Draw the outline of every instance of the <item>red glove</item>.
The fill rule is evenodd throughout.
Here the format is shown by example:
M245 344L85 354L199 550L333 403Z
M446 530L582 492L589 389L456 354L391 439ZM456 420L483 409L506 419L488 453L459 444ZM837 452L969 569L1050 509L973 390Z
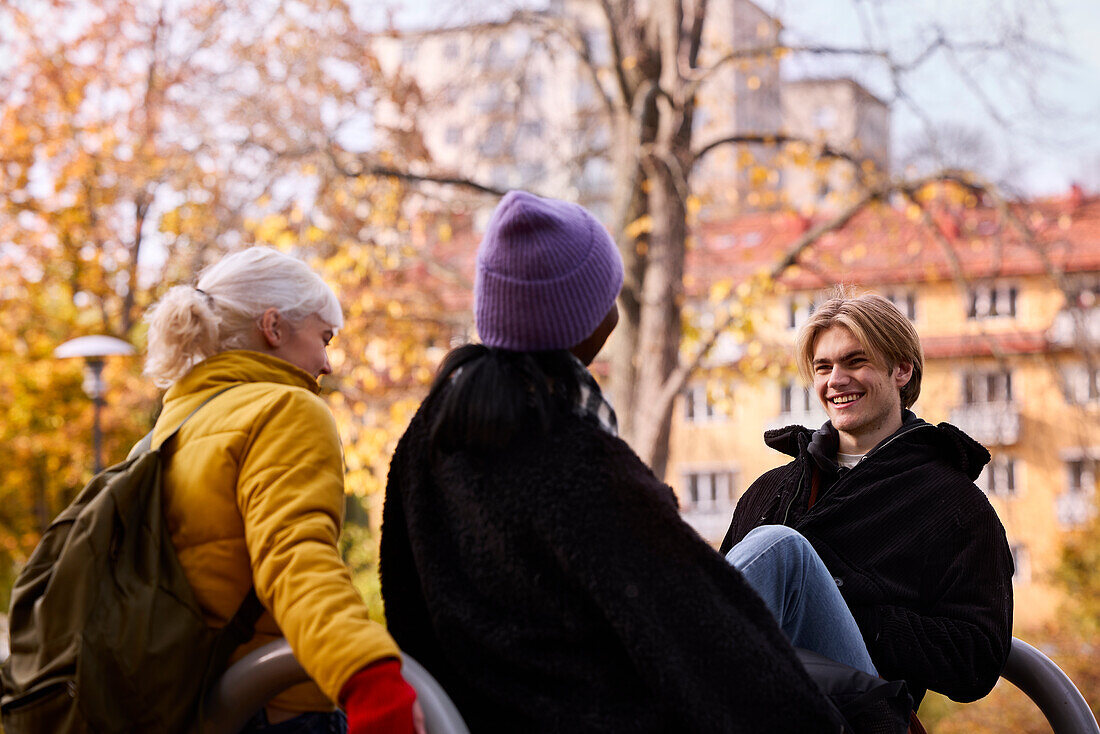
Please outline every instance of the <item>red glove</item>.
M339 697L341 705L347 716L350 734L410 734L414 733L413 709L416 693L401 675L401 666L399 660L388 658L371 664L354 675L344 684Z

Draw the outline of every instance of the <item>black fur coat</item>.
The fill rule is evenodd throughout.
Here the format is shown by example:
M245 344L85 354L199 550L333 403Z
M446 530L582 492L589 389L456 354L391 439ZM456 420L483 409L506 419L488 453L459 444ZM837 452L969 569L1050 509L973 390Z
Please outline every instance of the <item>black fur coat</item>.
M431 402L425 402L398 445L390 467L381 540L381 581L389 629L401 647L425 665L450 693L473 732L838 732L824 698L805 672L768 610L735 570L680 519L673 495L623 442L578 417L564 414L549 435L491 457L459 453L435 456L428 448Z

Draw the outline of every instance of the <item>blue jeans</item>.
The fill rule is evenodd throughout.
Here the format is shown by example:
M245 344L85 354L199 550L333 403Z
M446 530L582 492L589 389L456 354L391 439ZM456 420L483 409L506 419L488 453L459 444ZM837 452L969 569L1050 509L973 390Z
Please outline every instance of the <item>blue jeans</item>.
M241 734L346 734L348 730L347 721L343 712L338 710L331 712L312 712L304 713L282 722L275 724L267 724L266 711L262 709L241 729Z
M766 525L755 528L727 553L726 560L739 570L764 601L794 646L806 649L873 675L878 675L857 625L832 576L808 541L795 530L780 525Z

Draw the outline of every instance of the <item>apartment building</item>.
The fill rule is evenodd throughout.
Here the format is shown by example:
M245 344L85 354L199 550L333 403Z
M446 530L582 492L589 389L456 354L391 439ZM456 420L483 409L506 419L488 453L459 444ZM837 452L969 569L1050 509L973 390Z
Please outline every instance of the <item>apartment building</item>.
M434 171L452 173L502 189L519 188L558 191L577 197L598 185L603 170L598 164L586 165L587 154L604 143L583 132L584 109L594 102L592 87L584 81L579 61L553 38L535 32L531 26L506 21L376 37L375 50L385 70L415 82L420 101L400 109L382 104L376 112L378 124L419 131Z
M884 102L852 79L844 78L785 80L780 87L784 133L832 150L847 157L810 165L789 159L782 168L784 198L791 207L805 211L831 211L842 205L846 194L860 188L857 184L858 177L887 173L889 169L890 139L890 109ZM851 164L854 159L862 162L858 167Z
M402 107L382 103L375 111L377 124L420 132L434 172L452 172L501 189L522 188L579 201L609 222L613 186L608 123L593 79L613 79L606 24L594 0L559 0L540 13L538 21L513 17L494 22L376 36L374 48L385 71L415 81L420 102ZM881 170L887 165L888 109L851 80L783 81L779 54L774 52L780 28L778 21L749 0L720 0L709 4L699 63L712 64L736 51L750 54L720 65L699 89L692 132L698 148L732 135L805 135L811 142L825 135L829 143L859 159L869 155ZM824 174L806 179L805 166L782 166L774 144L719 145L701 159L693 175L694 188L704 204L706 216L727 215L730 211L775 208L789 201L801 207L815 204L829 193L850 189L855 174L852 162L833 162ZM584 63L554 26L562 18L577 27L590 59ZM784 196L787 176L795 183L791 196Z
M686 519L711 541L720 540L738 498L760 473L786 462L788 458L763 446L762 430L794 424L816 427L827 418L812 392L797 381L790 355L796 331L836 281L886 295L913 321L922 338L927 363L922 391L914 410L927 421L953 423L987 446L994 458L978 481L1005 524L1016 565L1016 623L1023 630L1053 618L1060 596L1049 577L1060 557L1063 536L1093 517L1100 453L1100 203L1077 189L1067 197L1020 207L1018 213L1034 232L1035 242L1026 242L989 208L946 207L938 215L941 238L921 228L900 208L886 207L863 214L841 231L827 237L782 279L782 292L769 299L757 329L757 344L736 354L754 378L729 378L717 364L715 380L702 375L686 389L674 413L668 479L679 495ZM703 225L697 234L700 243L689 266L689 290L703 294L713 278L744 277L772 262L809 224L794 215L762 214Z

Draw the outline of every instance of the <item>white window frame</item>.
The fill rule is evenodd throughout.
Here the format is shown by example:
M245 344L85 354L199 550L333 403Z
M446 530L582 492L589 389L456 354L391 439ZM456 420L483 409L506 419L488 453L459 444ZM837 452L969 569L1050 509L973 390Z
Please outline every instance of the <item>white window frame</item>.
M1005 499L1011 499L1020 496L1021 490L1021 480L1020 471L1022 464L1013 457L1003 456L994 456L990 462L985 467L975 483L987 496Z
M1081 456L1064 460L1066 475L1065 489L1068 493L1077 495L1090 494L1095 491L1096 475L1096 460L1087 457Z
M968 320L1000 319L1005 318L1009 319L1016 318L1019 312L1021 289L1016 283L987 283L969 286L967 293L967 300L966 304Z
M793 296L785 300L785 306L784 323L786 328L790 331L795 331L801 328L813 314L816 308L816 302L812 299L805 297Z
M1010 404L1015 401L1014 396L1016 388L1012 369L986 369L964 371L961 376L961 405L968 406L995 404Z
M1063 376L1065 381L1065 397L1070 405L1095 405L1100 403L1100 364L1089 365L1083 362L1066 366Z
M689 385L682 393L684 403L683 416L685 423L693 425L705 424L721 420L725 418L710 399L704 384Z
M682 486L682 511L685 515L690 514L712 515L716 514L729 515L735 506L738 498L738 484L739 472L736 466L725 465L705 467L699 466L687 468L681 472Z
M805 386L798 382L780 383L780 397L779 416L803 416L812 412L818 402L816 393L812 388Z
M911 322L916 320L917 309L916 305L917 301L917 294L915 290L911 289L892 289L881 292L883 296L898 308Z
M1062 452L1064 484L1062 493L1055 498L1057 519L1063 528L1076 528L1086 523L1095 515L1096 483L1098 463L1096 458L1100 453L1094 449Z

